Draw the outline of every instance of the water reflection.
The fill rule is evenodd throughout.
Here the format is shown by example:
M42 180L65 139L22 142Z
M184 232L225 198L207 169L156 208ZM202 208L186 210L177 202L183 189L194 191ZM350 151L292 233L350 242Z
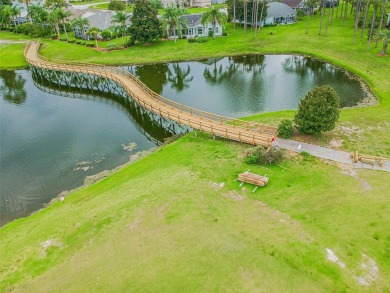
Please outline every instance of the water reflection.
M343 71L329 64L309 57L285 55L248 55L219 58L210 58L197 61L185 62L163 63L170 68L166 76L161 73L160 77L163 78L161 95L180 103L203 110L223 115L234 117L246 116L261 112L277 111L287 109L296 109L301 99L316 86L331 85L339 95L341 100L341 107L354 106L368 95L362 89L359 82L351 77ZM159 78L156 74L153 65L144 65L142 74ZM145 79L134 70L137 76L148 85L152 86L157 82L149 77Z
M26 81L21 75L16 73L16 71L6 70L0 70L0 77L3 81L3 85L0 86L0 93L4 100L10 103L20 105L26 102L27 93L25 89L25 85Z
M164 86L168 81L167 77L169 70L168 64L164 63L160 63L158 64L138 65L127 69L137 76L155 92L161 94Z
M170 69L169 68L167 80L170 82L171 88L175 89L179 93L183 91L183 89L184 89L188 88L190 83L193 79L194 77L190 75L191 70L189 65L185 66L182 67L180 63L173 63L172 66L172 70Z

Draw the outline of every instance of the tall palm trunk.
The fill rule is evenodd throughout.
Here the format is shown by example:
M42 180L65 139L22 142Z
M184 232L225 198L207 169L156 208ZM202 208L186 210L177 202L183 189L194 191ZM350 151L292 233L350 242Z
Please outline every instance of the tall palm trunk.
M380 53L381 56L385 56L386 54L387 49L388 45L389 44L384 42L383 45L382 49Z
M306 30L306 34L308 34L309 20L310 12L308 9L307 15Z
M321 35L323 21L324 11L324 4L325 0L321 0L320 8L321 12L320 25L319 31L318 35Z
M377 6L375 2L374 5L374 10L372 19L371 24L370 33L369 31L368 45L368 49L370 46L371 42L374 29L378 7L378 4Z
M265 5L265 0L263 0L262 3L262 7L260 17L260 24L259 28L258 33L260 33L260 31L262 23L263 16Z
M64 31L66 36L66 40L68 41L69 40L67 32L66 25L64 20L62 20L62 23Z
M328 28L330 20L330 14L331 14L328 8L327 15L328 15L326 23L325 36L327 36L328 32Z
M233 20L234 30L236 27L236 0L233 0Z
M346 0L345 3L344 11L343 26L347 25L346 24L347 15L348 7L348 0Z
M247 27L247 2L248 1L244 0L244 33L246 33Z
M361 4L362 4L360 0L358 0L357 4L355 16L355 20L354 33L353 44L355 44L356 40L356 38L358 26L360 15L361 8Z
M342 17L343 9L344 11L345 0L342 2L342 3L340 11L340 15L337 17L340 18Z
M379 26L379 30L381 30L383 25L384 15L386 10L387 4L387 0L384 0L383 3L383 5L381 9L381 18ZM377 48L379 40L380 39L376 38L375 48Z
M363 22L362 27L360 38L360 40L362 40L364 33L365 28L367 20L367 17L370 5L370 0L367 1L369 2L365 3L365 11L364 18Z

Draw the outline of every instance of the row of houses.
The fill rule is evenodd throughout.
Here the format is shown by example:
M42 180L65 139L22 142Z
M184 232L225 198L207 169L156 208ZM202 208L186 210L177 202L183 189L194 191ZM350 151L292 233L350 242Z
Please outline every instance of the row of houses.
M271 2L268 6L267 18L263 21L256 24L259 26L275 24L290 24L296 22L296 11L287 5L279 2ZM97 27L102 30L106 30L112 25L111 22L115 13L111 11L93 10L89 9L81 10L72 9L75 18L79 16L88 19L91 27ZM187 19L187 29L182 32L182 35L187 38L193 38L201 36L208 36L213 30L212 24L210 23L205 26L201 24L201 20L202 14L192 14L183 16ZM74 32L75 36L79 38L83 38L90 27L85 25L83 28L75 27ZM222 35L223 29L221 25L217 24L215 31L216 36ZM128 22L129 27L132 22Z

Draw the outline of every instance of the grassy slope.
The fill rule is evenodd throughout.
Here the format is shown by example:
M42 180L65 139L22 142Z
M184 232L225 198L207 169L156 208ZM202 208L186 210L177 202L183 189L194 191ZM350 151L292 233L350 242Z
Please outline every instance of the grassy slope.
M244 195L235 181L237 173L250 168L242 162L242 154L248 146L189 135L106 179L71 195L63 203L59 202L27 218L15 221L0 229L0 251L8 251L0 257L0 289L35 292L81 291L86 292L104 291L108 288L115 293L127 290L148 292L207 291L235 292L239 291L290 292L370 291L389 290L390 257L390 205L383 182L389 179L389 173L364 171L359 172L360 179L342 174L338 168L318 161L303 161L299 156L284 164L291 172L275 166L268 170L251 166L251 171L262 174L266 173L272 178L269 185L253 194L249 191ZM379 276L368 289L358 285L355 276L368 275L360 268L363 253L374 259L379 267ZM332 249L347 268L343 269L326 259L326 248ZM56 245L44 250L43 243L52 238ZM212 182L226 182L225 186L219 189L213 187ZM310 170L316 169L316 177Z

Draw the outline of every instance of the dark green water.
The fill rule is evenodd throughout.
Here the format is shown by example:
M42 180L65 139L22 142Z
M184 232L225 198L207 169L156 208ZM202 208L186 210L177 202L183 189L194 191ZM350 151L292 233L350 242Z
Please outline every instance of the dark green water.
M301 98L315 86L332 85L341 98L341 107L354 106L368 95L362 89L358 81L349 77L345 72L336 68L329 64L311 58L287 55L252 55L248 56L227 57L218 59L210 59L192 62L164 63L159 64L135 66L128 68L153 90L168 98L183 104L211 112L232 117L242 117L261 112L268 112L289 109L296 109Z
M104 94L78 93L72 96L70 92L53 94L38 89L34 84L29 69L18 71L0 71L0 226L13 219L25 216L40 208L63 190L68 190L81 185L85 177L107 169L111 169L126 162L135 152L151 148L156 144L149 140L151 136L161 142L168 134L130 106L113 97ZM155 91L172 100L207 111L234 117L249 115L260 112L297 108L300 99L316 85L329 84L335 88L341 98L343 106L353 106L367 96L359 83L331 65L309 58L290 56L257 56L231 57L188 62L134 66L128 68ZM135 143L138 147L130 152L124 148L131 143Z

